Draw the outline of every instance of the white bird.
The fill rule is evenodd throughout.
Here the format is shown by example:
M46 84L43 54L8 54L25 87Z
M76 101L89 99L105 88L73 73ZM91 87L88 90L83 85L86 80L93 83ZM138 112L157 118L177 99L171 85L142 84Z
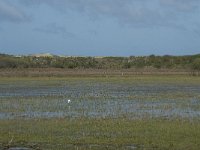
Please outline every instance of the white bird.
M69 98L67 102L68 102L68 105L71 101Z

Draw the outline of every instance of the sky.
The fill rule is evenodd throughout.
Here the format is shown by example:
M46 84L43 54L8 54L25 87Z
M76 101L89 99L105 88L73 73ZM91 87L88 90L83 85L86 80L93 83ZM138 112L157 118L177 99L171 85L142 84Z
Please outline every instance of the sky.
M58 55L91 56L128 56L149 55L153 54L158 55L190 55L200 53L200 0L0 0L0 53L4 53L18 55L23 55L39 53L50 53Z

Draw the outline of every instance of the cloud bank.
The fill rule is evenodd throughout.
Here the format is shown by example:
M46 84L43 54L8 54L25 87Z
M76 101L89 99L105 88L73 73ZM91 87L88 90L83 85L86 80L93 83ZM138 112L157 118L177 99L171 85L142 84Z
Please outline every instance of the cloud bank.
M83 14L89 16L94 19L94 18L109 17L116 20L122 24L128 24L134 26L144 27L161 26L179 26L178 22L187 16L193 15L198 12L200 5L200 0L18 0L27 6L45 4L63 13L69 10L78 12Z

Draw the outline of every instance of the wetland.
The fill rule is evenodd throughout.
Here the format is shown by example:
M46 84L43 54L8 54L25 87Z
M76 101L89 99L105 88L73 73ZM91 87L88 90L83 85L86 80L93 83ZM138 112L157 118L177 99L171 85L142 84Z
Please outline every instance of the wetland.
M19 78L13 77L7 78L3 76L0 80L0 149L12 149L16 148L33 149L115 149L200 149L200 123L199 119L200 113L200 78L186 75L136 75L125 77L121 76L101 77L23 77ZM70 98L71 102L67 102Z

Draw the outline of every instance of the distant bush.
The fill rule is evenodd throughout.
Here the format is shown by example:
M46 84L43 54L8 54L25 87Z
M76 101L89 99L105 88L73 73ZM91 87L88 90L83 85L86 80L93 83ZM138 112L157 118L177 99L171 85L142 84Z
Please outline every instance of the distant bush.
M158 56L152 55L148 56L144 56L116 57L61 57L55 56L49 57L45 57L27 56L17 57L10 55L4 54L0 54L0 68L59 68L80 69L84 69L88 68L95 69L122 69L139 68L150 67L148 68L167 69L189 69L195 71L200 71L200 55L184 56L172 56L168 55L162 56Z
M198 71L200 71L200 58L196 58L193 62L192 65L192 69Z

